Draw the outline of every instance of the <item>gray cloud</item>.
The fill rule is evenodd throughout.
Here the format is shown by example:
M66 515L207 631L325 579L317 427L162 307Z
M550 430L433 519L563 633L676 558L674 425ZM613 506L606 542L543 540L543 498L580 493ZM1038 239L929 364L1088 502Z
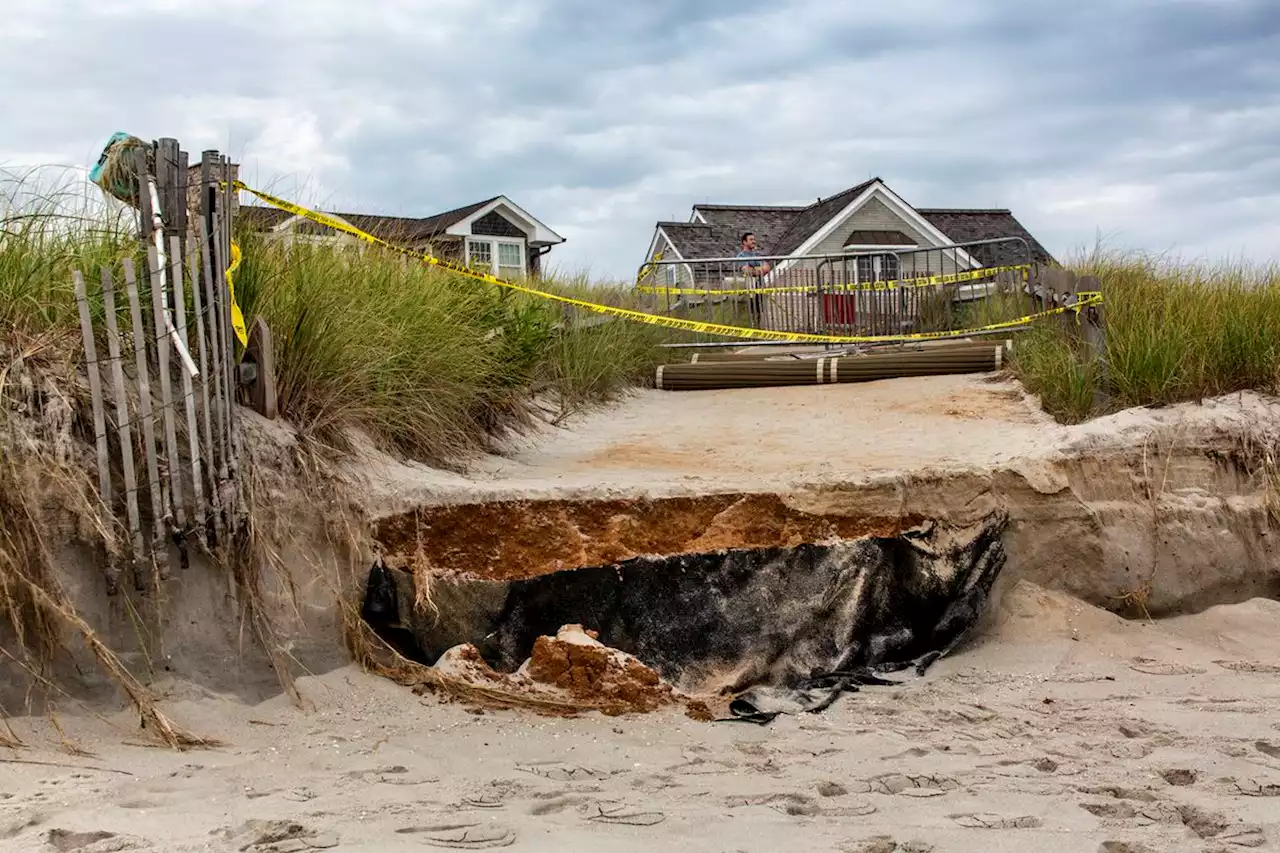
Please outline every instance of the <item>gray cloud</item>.
M0 166L52 161L87 165L113 130L179 137L192 152L215 146L242 160L247 179L335 208L421 216L499 193L509 194L570 239L551 254L555 265L625 278L641 258L656 219L683 218L696 201L803 203L876 175L921 206L1007 206L1060 256L1104 230L1137 247L1280 258L1280 8L1267 0L995 0L963 4L921 0L868 6L827 0L600 3L589 0L390 0L370 5L331 0L228 0L215 6L182 0L48 0L18 4L0 35Z

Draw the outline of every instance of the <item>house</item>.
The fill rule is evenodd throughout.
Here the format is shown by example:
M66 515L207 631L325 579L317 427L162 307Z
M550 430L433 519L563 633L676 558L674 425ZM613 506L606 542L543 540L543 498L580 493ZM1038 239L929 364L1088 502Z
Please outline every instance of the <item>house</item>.
M471 266L504 278L537 277L541 274L542 258L556 245L565 242L564 238L507 197L501 195L424 218L385 216L324 211L330 216L395 245L419 251L429 251L437 257L458 262L468 262ZM276 239L316 242L359 243L356 238L273 207L241 204L236 221Z
M914 208L876 177L806 206L695 204L688 222L657 222L644 263L649 264L659 255L667 262L658 265L654 283L684 286L709 283L736 267L731 263L705 263L705 259L730 259L740 251L740 235L752 231L762 255L789 258L779 262L765 283L785 283L787 271L812 270L822 265L801 258L831 258L845 254L863 255L847 267L855 280L882 280L1022 263L1053 264L1053 258L1007 209ZM1001 241L948 251L942 248L988 240Z

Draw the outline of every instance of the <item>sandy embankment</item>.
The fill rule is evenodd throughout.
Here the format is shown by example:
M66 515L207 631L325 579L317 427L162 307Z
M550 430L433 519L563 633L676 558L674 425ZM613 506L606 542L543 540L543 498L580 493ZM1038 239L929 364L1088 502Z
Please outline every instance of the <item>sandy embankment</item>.
M92 755L72 757L46 719L17 719L13 730L29 746L0 756L32 763L0 763L0 850L27 851L391 851L442 848L759 851L802 849L842 851L1197 851L1277 848L1280 833L1280 602L1253 597L1155 623L1125 619L1021 580L1012 562L1008 582L980 637L916 682L846 696L822 715L780 718L769 727L694 722L673 709L640 716L551 719L510 712L476 714L346 668L301 681L307 708L295 709L283 696L252 706L189 684L175 688L166 709L187 728L226 742L217 749L180 753L154 748L128 712L101 719L65 707L59 719L69 741ZM1051 465L1075 454L1142 445L1153 430L1202 437L1235 424L1279 423L1269 402L1256 397L1121 416L1081 428L1056 427L1006 386L950 376L911 387L898 383L706 396L650 395L535 442L467 477L384 463L371 501L388 514L421 503L510 498L661 495L772 490L812 504L815 485L830 510L842 495L911 473L1024 470L1031 479L1056 477ZM1212 498L1187 485L1202 469L1166 464L1174 544L1200 533L1187 518L1215 519ZM1116 497L1072 498L1106 519ZM1209 562L1235 546L1204 547L1204 572L1230 568ZM1058 506L1045 504L1023 519L1048 523ZM1010 553L1043 560L1029 544ZM1079 491L1038 481L1043 492ZM973 501L1003 499L987 490Z

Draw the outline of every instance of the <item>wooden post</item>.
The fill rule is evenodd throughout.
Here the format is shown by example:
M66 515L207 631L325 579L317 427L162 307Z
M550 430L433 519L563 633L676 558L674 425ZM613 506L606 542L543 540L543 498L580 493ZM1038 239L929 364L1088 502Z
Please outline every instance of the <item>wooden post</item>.
M207 533L215 543L220 533L219 515L220 505L215 467L213 431L209 392L209 341L206 333L204 301L201 281L198 242L193 232L189 232L187 253L197 337L199 345L200 387L204 468L212 512L206 519Z
M117 421L117 432L120 445L128 522L133 541L133 575L137 582L139 561L144 551L144 546L138 501L138 490L132 440L132 433L121 358L122 350L116 312L114 281L109 268L103 268L101 273L107 334Z
M139 239L145 243L152 243L153 217L153 211L149 194L146 185L148 166L145 152L139 151L135 153L135 168L137 172L140 221ZM152 337L157 337L164 332L163 324L157 328L147 327L147 334ZM149 271L145 282L150 288L152 279ZM151 312L146 312L145 316L147 323L152 320Z
M193 523L202 528L206 513L203 491L199 431L196 418L195 393L192 378L186 370L181 370L182 387L188 432L188 448L193 476ZM182 345L190 352L190 343L187 329L183 263L180 240L175 236L169 240L173 289L173 302L176 307L175 322Z
M1080 318L1087 354L1095 366L1096 376L1093 404L1095 413L1103 413L1110 407L1109 382L1109 357L1104 305L1099 304L1083 309L1080 314ZM1101 282L1094 276L1084 276L1079 279L1077 292L1101 292Z
M223 337L218 295L219 290L212 260L212 249L209 238L199 239L203 264L205 283L205 296L208 309L212 381L214 386L216 447L218 455L217 467L219 482L225 482L229 475L227 466L226 403L223 386L224 372L223 363L225 356L222 346ZM207 373L204 381L210 381Z
M168 555L164 545L166 530L164 520L169 513L167 495L162 489L155 433L155 427L151 388L149 375L148 334L143 318L135 271L132 260L127 258L123 262L127 296L129 301L133 331L139 402L139 417L141 422L149 485L154 531L154 550Z
M269 419L275 419L277 415L277 404L273 339L269 328L262 317L257 317L250 331L246 359L252 362L256 370L256 375L248 390L251 407L260 414Z
M175 173L174 204L174 229L179 237L183 241L184 257L188 250L189 220L188 210L189 194L189 158L187 153L178 147Z
M105 426L104 406L96 347L83 274L78 270L73 273L75 294L78 305L81 328L87 363L87 371L90 390L97 454L100 496L104 505L110 508L112 500L109 451Z
M227 353L232 356L228 361L228 380L231 391L228 396L229 410L231 417L231 430L230 434L232 453L230 468L234 477L238 472L240 449L240 437L237 424L236 390L238 386L238 378L235 366L239 360L233 356L237 351L237 340L232 322L231 297L226 271L231 265L231 248L233 229L233 212L235 191L231 185L231 169L230 158L224 155L222 159L222 214L221 223L224 266L221 278L227 297L225 301L227 325Z
M170 362L170 339L164 332L165 325L163 319L166 295L160 283L159 258L154 246L148 245L148 257L152 288L153 306L156 328L161 331L155 336L157 348L166 461L165 472L172 499L172 520L176 525L174 532L186 528L186 519L181 482L181 468L173 408L175 403L172 392Z

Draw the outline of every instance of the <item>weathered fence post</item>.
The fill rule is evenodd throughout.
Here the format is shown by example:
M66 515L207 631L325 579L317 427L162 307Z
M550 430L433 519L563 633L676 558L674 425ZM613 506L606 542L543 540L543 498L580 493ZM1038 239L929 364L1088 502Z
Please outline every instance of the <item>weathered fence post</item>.
M90 390L97 454L100 495L104 505L110 507L112 500L109 451L105 426L104 404L96 346L84 278L79 270L72 273L87 363L87 371Z
M103 268L101 274L106 327L117 422L117 435L121 451L122 467L125 490L127 518L133 541L132 572L136 588L141 585L138 567L144 548L138 500L131 428L122 361L120 337L116 314L115 287L110 269ZM110 586L118 582L118 577L112 577Z
M148 334L143 316L135 271L132 260L125 258L123 265L134 336L139 408L146 457L154 532L153 551L163 552L167 563L167 550L165 546L166 529L164 520L169 514L167 494L162 486L156 438L151 386L149 377Z
M1082 325L1083 335L1088 357L1096 372L1093 405L1096 414L1106 411L1110 407L1109 382L1109 357L1104 304L1095 304L1081 310L1079 319ZM1095 276L1082 276L1078 282L1078 292L1101 292L1101 283Z

